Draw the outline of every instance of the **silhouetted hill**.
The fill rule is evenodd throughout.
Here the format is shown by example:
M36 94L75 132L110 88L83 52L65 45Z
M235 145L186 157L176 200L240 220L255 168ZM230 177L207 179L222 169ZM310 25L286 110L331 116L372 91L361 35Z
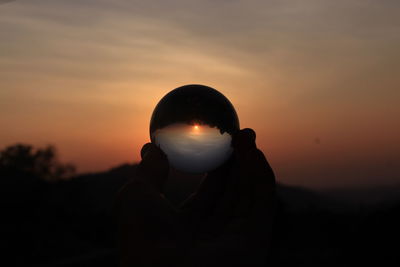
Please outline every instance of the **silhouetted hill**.
M347 188L338 188L323 190L323 194L333 199L343 201L353 205L362 205L375 206L379 207L379 206L388 204L393 203L400 202L400 185L389 185L385 186L381 185L382 186L370 186Z
M40 192L40 198L36 197L34 191L27 195L15 206L3 204L4 215L7 220L2 220L2 229L5 238L1 241L8 253L8 258L22 264L39 264L43 266L116 266L117 262L114 239L115 229L112 212L113 202L118 191L134 174L136 165L126 164L105 172L80 175L70 180L53 183L31 180L27 185L34 186L36 192ZM284 185L277 185L279 206L275 229L275 236L271 266L302 266L306 265L337 266L366 264L372 262L386 264L398 262L397 246L392 246L390 242L399 240L400 210L400 200L372 206L365 205L361 206L354 205L338 194L315 192L308 189ZM175 176L170 185L168 195L176 204L193 190L199 180L188 181ZM14 192L27 192L27 190L15 190L9 189Z

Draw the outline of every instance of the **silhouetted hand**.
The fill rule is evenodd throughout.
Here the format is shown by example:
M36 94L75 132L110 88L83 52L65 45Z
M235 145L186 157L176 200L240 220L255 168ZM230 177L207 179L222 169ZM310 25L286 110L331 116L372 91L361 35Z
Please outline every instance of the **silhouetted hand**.
M122 266L204 266L227 265L260 266L265 264L270 245L275 208L275 181L273 172L263 154L256 146L254 130L244 129L234 136L232 143L234 153L228 162L214 171L210 172L195 193L185 201L179 209L174 208L161 194L168 175L168 162L164 153L153 144L146 144L142 150L142 160L133 181L126 185L120 192L117 205L117 210L119 225L119 242Z

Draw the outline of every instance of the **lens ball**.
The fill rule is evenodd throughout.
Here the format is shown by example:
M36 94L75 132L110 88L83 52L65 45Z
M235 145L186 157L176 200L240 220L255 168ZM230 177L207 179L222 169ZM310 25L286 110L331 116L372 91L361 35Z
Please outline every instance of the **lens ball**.
M163 97L157 105L152 115L150 125L150 133L151 141L161 148L161 149L167 156L169 162L172 167L183 172L196 174L208 172L215 169L229 159L233 151L231 144L232 140L232 135L239 130L239 121L235 109L228 99L222 94L213 88L202 85L186 85L173 90Z

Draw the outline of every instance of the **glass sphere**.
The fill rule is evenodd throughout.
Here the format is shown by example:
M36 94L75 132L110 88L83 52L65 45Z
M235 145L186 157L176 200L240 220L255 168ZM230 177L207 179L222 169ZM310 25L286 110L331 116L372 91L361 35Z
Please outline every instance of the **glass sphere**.
M152 142L161 148L161 149L167 156L170 165L176 169L188 173L204 173L215 169L228 160L233 151L231 144L233 134L239 130L239 121L234 107L226 97L215 89L201 85L186 85L173 90L163 97L157 105L152 115L150 125L150 137Z

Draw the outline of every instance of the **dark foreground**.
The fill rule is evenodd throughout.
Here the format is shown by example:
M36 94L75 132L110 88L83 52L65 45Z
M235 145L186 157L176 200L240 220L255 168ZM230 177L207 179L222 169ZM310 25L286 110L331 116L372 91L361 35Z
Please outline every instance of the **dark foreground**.
M135 165L124 165L107 172L80 176L68 181L49 183L20 172L3 172L1 188L1 246L5 256L1 261L7 266L116 266L118 262L115 246L115 228L112 212L114 198L119 189L134 172ZM275 236L270 266L356 266L374 263L380 266L399 266L400 260L399 246L400 208L400 195L389 200L360 205L331 196L336 194L322 194L300 188L278 185L279 209L275 229ZM181 180L181 186L169 190L168 194L173 202L178 202L187 193L187 189L190 185Z

